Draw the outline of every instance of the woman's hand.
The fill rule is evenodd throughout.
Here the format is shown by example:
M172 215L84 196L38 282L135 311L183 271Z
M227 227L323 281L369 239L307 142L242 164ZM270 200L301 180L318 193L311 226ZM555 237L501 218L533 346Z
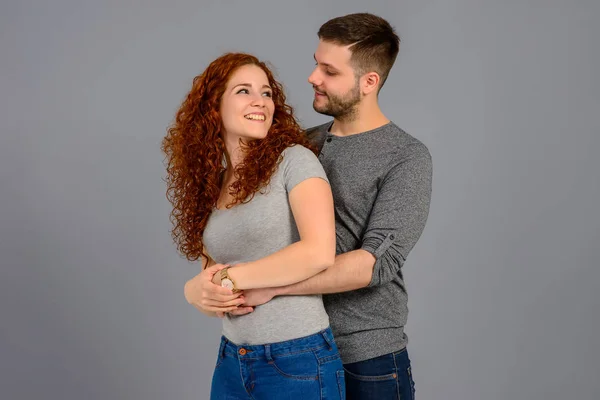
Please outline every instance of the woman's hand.
M214 283L214 279L217 279L220 284L220 279L217 273L228 265L216 264L205 269L199 274L187 281L184 287L184 294L187 301L205 314L220 313L228 312L238 310L238 306L244 303L243 291L233 294L231 290Z
M232 311L228 312L228 314L238 316L244 315L249 313L253 311L255 306L261 305L266 303L279 294L278 288L262 288L260 289L248 289L244 291L244 303L236 309ZM225 314L222 312L217 312L217 317L222 318Z

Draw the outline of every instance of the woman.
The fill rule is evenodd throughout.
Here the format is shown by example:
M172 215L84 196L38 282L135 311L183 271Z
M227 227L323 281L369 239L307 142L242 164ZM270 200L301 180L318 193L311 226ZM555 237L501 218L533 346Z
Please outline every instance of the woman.
M187 301L197 305L195 286L211 281L221 286L226 308L221 303L202 308L218 312L231 311L244 302L243 291L247 289L284 286L307 279L332 265L335 257L335 234L333 202L329 183L312 146L308 143L285 100L282 88L266 65L252 55L228 53L212 62L194 82L163 142L163 151L167 154L168 197L172 204L173 236L180 252L190 260L202 259L203 271L186 283L185 293ZM212 381L211 399L341 399L345 398L342 365L320 296L287 296L275 298L246 315L237 316L226 314L223 320L223 334Z

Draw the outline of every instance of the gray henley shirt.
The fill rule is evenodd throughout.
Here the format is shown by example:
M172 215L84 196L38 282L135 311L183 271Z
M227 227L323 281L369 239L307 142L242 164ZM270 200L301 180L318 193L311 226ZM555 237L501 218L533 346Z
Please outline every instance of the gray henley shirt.
M376 259L370 284L362 289L342 293L323 295L323 299L334 335L344 363L361 361L403 349L408 341L404 332L408 311L406 290L401 267L423 231L428 217L432 187L432 160L427 147L420 141L405 132L392 122L374 130L343 137L335 136L328 132L332 122L308 129L307 136L321 148L319 159L328 177L333 193L335 206L337 254L363 249L373 254Z

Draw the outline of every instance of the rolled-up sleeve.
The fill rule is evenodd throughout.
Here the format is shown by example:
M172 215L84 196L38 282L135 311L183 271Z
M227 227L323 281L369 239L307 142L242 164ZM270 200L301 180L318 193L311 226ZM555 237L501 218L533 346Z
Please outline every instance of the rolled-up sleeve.
M432 185L432 163L431 156L426 146L420 143L416 143L405 147L403 153L399 158L399 162L392 168L382 181L363 236L361 248L373 254L376 259L373 270L370 287L382 285L389 282L397 276L409 253L415 245L423 232L429 213Z

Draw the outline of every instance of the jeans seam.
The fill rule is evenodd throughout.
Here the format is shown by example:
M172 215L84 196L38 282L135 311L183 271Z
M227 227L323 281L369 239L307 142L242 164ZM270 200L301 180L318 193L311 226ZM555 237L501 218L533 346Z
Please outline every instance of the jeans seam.
M219 346L217 362L214 369L217 369L223 362L225 358L225 346L223 343Z
M242 369L242 363L243 361L239 359L237 359L239 365L240 377L243 388L244 386L244 391L247 393L250 398L254 400L254 398L251 393L248 392L248 389L245 382Z
M320 399L323 400L323 380L321 377L321 366L319 362L317 362L317 376L319 383L319 385ZM316 358L316 354L312 353L315 355Z
M412 369L410 365L407 368L407 374L409 379L410 391L411 395L411 399L414 400L415 396L415 392L414 381L412 375Z
M399 377L399 373L396 361L396 356L394 353L392 356L396 373L396 377L395 382L396 380L397 395L397 399L400 400L401 400L400 393Z
M319 358L317 355L316 357L320 365L323 364L340 359L340 358L339 354L333 354L335 355L331 355Z
M340 399L344 400L343 399L346 397L344 396L345 390L345 381L343 382L344 386L343 388L342 386L342 382L340 382L340 374L341 372L343 378L345 373L343 369L341 370L336 371L336 377Z

